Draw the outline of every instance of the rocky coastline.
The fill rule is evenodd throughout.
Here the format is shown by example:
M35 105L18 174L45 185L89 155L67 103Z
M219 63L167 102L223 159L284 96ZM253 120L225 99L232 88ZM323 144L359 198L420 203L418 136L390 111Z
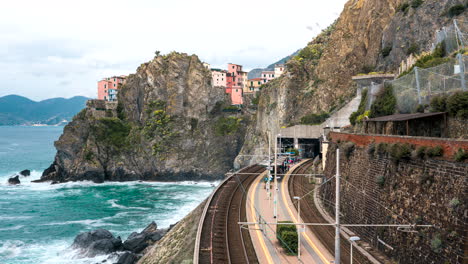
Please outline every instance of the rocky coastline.
M132 232L124 242L121 237L116 237L109 231L105 229L98 229L91 231L81 233L76 236L73 243L70 247L71 250L76 250L79 258L91 258L100 255L108 255L113 258L117 257L118 261L114 264L134 264L146 253L151 245L153 245L160 240L171 230L174 225L172 225L168 228L158 228L157 224L153 221L144 229L140 232ZM108 262L105 259L103 263Z

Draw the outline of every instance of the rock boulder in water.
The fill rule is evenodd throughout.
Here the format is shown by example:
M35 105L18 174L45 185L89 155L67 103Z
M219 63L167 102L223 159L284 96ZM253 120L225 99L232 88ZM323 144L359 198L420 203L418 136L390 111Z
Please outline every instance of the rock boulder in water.
M122 242L120 237L115 238L112 233L107 230L103 229L98 229L93 231L80 233L75 239L72 245L72 248L79 249L81 254L85 257L92 257L103 254L107 254L118 251L122 249Z
M20 175L25 176L30 176L30 170L26 169L27 170L22 170L20 173Z
M137 262L138 260L138 255L137 257L134 253L128 252L126 252L120 256L117 263L115 264L133 264Z
M16 185L21 183L19 179L19 175L15 175L17 176L8 179L8 183L12 185Z
M146 227L143 231L139 233L135 232L131 234L123 244L124 249L130 251L134 253L138 253L142 252L145 248L159 240L167 233L167 229L157 229L157 223L153 222Z

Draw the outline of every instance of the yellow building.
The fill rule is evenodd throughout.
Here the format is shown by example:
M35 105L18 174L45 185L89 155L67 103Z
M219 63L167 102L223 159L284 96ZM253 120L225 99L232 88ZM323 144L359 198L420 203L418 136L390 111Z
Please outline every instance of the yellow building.
M252 79L249 79L248 82L246 89L245 88L244 93L251 93L259 91L260 86L264 84L264 79L262 78L256 78Z

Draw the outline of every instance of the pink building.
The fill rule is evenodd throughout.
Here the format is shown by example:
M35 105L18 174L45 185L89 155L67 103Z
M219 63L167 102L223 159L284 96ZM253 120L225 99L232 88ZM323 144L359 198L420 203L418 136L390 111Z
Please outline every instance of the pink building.
M264 79L264 83L266 83L274 79L275 79L275 72L273 71L263 71L261 74L261 78Z
M233 105L239 105L243 104L243 91L245 83L246 74L247 73L242 71L242 66L240 65L229 63L228 66L227 80L226 87L226 93L232 94L231 95L231 101Z
M120 85L124 84L126 77L126 76L121 75L123 76L116 76L105 78L98 82L98 99L101 100L111 101L115 101L117 100L117 96L118 90L120 87Z
M227 71L219 69L213 69L215 68L211 69L213 86L216 87L224 87L225 89L227 82Z

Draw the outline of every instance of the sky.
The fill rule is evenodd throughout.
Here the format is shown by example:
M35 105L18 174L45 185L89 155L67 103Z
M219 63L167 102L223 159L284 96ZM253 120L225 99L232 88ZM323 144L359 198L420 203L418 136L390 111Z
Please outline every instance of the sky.
M0 95L17 94L36 100L58 97L69 97L80 95L95 98L97 91L97 81L104 77L134 73L139 65L152 59L156 50L164 54L175 51L198 55L200 59L218 68L225 68L228 62L240 64L246 69L263 68L303 47L339 16L347 0L290 0L286 1L272 0L242 0L230 1L208 0L87 0L74 1L53 0L17 0L3 2L0 11Z

